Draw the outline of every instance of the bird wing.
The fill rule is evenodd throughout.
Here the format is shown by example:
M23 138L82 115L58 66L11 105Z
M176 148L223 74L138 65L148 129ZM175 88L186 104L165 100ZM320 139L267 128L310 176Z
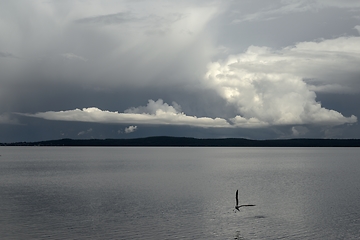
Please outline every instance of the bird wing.
M238 206L238 189L236 192L236 206Z

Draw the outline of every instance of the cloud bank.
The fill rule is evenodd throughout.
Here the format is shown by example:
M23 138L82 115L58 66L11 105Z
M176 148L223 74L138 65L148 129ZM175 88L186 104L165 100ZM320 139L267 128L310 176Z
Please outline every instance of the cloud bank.
M245 53L231 56L225 61L219 61L209 64L208 71L205 77L204 85L215 90L230 104L234 105L240 115L232 119L235 125L242 125L246 120L261 125L273 125L312 124L338 125L349 123L354 123L358 120L355 116L345 117L339 112L322 107L320 103L316 101L316 95L314 91L343 91L350 88L351 84L355 84L350 73L359 73L360 59L360 37L343 37L330 40L323 40L319 42L303 42L277 51L266 47L250 46ZM312 79L317 85L312 86L306 83L304 79Z
M104 123L125 123L153 125L153 124L160 125L183 125L207 128L227 128L232 126L224 119L218 118L213 118L189 116L179 111L179 105L175 103L173 105L169 105L160 99L156 101L149 100L147 106L143 106L126 110L124 113L114 112L99 109L95 107L56 112L54 111L42 112L34 114L21 114L27 116L41 118L49 120L74 121Z
M56 111L41 112L34 114L27 114L19 113L22 115L50 120L124 124L126 123L152 125L172 125L189 126L205 128L232 128L236 127L245 128L259 128L268 126L279 125L320 124L333 126L348 123L353 123L357 121L355 115L347 118L335 111L322 108L320 104L315 101L315 94L307 89L305 83L297 78L292 78L288 75L283 75L279 76L271 75L267 76L263 74L256 77L247 73L248 77L245 81L239 81L238 77L242 77L241 72L237 75L229 72L225 74L231 79L224 80L224 69L221 76L219 73L213 80L216 81L220 76L221 86L217 85L220 94L232 104L237 106L241 114L227 120L223 118L214 118L190 116L181 111L181 106L174 102L171 105L164 103L162 99L155 101L149 100L147 106L134 107L126 110L122 113L103 110L95 107L54 112ZM125 133L129 133L136 130L138 126L131 126L125 129Z

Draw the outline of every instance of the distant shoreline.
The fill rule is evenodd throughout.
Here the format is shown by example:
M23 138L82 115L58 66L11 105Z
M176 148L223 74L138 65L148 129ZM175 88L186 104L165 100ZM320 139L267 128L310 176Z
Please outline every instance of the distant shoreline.
M186 137L174 137L160 136L158 137L152 137L129 139L65 139L31 142L0 143L0 146L65 146L104 147L108 146L109 147L360 147L360 139L290 139L268 140L253 140L241 138L226 138L202 139Z

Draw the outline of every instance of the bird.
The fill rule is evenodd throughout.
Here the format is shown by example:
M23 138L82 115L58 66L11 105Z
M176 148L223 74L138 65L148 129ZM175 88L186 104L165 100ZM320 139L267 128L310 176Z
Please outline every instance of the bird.
M256 205L249 204L243 205L239 205L238 196L238 190L236 190L236 202L235 209L239 211L240 211L241 206L242 207L247 207L254 206Z

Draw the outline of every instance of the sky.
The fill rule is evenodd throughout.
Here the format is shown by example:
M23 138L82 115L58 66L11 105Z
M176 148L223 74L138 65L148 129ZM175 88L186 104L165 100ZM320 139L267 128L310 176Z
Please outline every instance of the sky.
M359 116L360 88L360 0L185 0L181 1L155 0L0 0L0 142L40 141L53 139L72 138L76 139L133 138L153 136L180 136L202 138L221 138L230 137L256 139L322 138L360 138Z

